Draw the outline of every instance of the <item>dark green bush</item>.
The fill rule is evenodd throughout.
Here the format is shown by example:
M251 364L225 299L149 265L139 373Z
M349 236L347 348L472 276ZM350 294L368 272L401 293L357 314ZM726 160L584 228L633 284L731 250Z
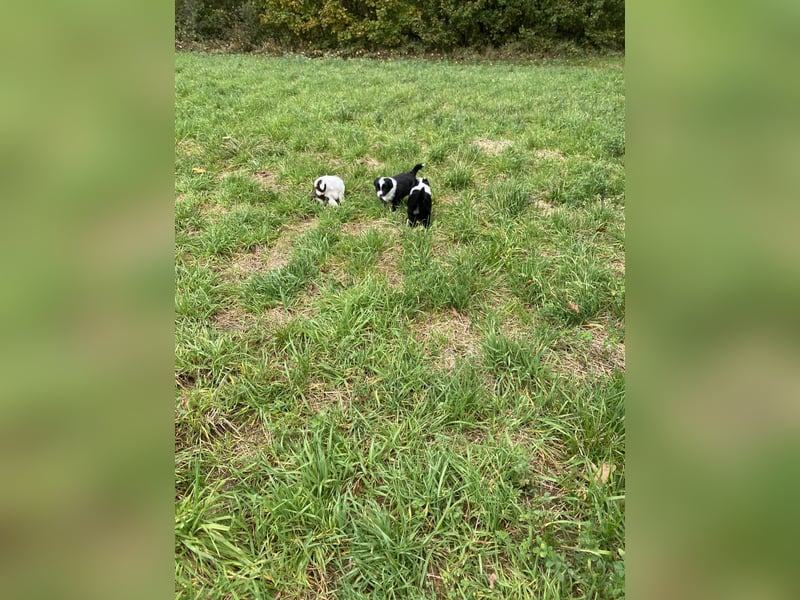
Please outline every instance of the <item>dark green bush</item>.
M401 49L444 51L463 48L478 49L512 46L522 51L571 46L589 49L620 50L624 48L624 0L264 0L176 0L176 38L180 41L208 41L223 40L246 50L265 42L289 49L322 50L334 49L367 51Z
M177 42L226 42L239 49L250 50L267 40L267 31L262 22L263 0L175 0L175 34Z

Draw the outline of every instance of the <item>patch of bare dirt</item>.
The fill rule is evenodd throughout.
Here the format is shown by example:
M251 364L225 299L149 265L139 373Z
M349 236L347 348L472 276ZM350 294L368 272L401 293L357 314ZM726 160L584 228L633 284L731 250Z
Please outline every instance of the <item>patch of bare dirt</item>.
M385 276L390 287L394 288L398 288L402 287L404 279L402 273L397 265L397 255L391 247L380 254L376 262L376 271Z
M564 161L566 157L560 150L556 149L550 149L542 148L534 151L534 157L541 159L552 159Z
M503 333L508 337L513 339L522 340L531 337L531 332L530 327L526 327L517 315L508 315L503 320L500 327Z
M270 431L260 422L252 422L239 427L234 437L234 442L232 450L236 457L242 459L249 459L257 456L259 449L266 447L271 446L274 440Z
M268 169L263 169L256 172L251 177L264 188L273 189L279 189L277 182L277 177L275 173Z
M341 408L346 409L350 407L351 393L349 389L338 387L322 381L312 381L308 385L305 397L311 410L317 413L332 405L337 405Z
M379 230L392 233L396 233L396 228L391 223L383 221L368 221L366 222L359 222L345 223L341 225L341 233L348 235L358 235L367 231L374 230Z
M226 179L231 176L241 174L241 171L231 171L223 170L217 175L217 179L221 181Z
M352 283L352 277L346 272L345 263L340 257L333 256L327 259L321 267L321 273L328 279L332 278L339 282L342 286L349 287Z
M261 256L261 271L268 271L280 269L289 263L291 253L290 251L293 245L294 235L288 235L284 234L264 253Z
M473 142L473 143L486 153L493 156L499 155L503 150L512 145L511 141L503 139L497 140L480 139Z
M553 213L556 206L542 198L534 198L533 203L534 207L543 215L547 216Z
M261 316L261 322L269 328L273 329L278 327L282 327L289 323L293 319L295 315L287 310L282 306L278 306L264 310Z
M431 355L435 356L435 366L446 371L453 371L458 357L465 359L480 354L480 337L474 329L470 318L453 309L448 312L428 315L425 321L416 325L415 330L415 338L426 347Z
M537 502L544 501L547 505L548 512L556 513L568 511L564 502L565 491L559 481L567 469L570 455L562 442L552 437L543 440L540 432L535 428L524 427L498 432L494 435L498 439L508 438L512 445L523 450L528 458L528 462L532 476L528 484L530 491L529 499L536 498ZM522 500L525 504L530 501Z
M281 235L271 247L258 246L250 251L235 255L225 270L225 276L229 279L235 280L246 279L251 273L264 272L281 268L287 264L291 256L291 249L295 239L313 227L316 222L313 218L286 227Z
M263 253L264 249L261 247L256 247L252 251L235 255L225 270L225 277L230 280L235 280L246 279L252 273L262 272L268 270Z
M466 442L467 444L478 445L486 443L489 439L489 432L485 429L480 429L475 428L462 431L461 434Z
M203 214L208 215L223 216L229 214L229 209L222 205L214 203L204 205L202 210Z
M366 157L358 161L358 162L370 168L377 169L383 168L383 163L371 157Z
M202 154L203 149L201 145L197 142L193 140L189 139L185 139L179 141L177 145L178 148L183 154L186 157L198 156Z
M309 217L299 222L288 225L285 229L285 232L294 236L300 235L308 231L314 227L318 223L313 217Z
M300 310L289 310L282 306L270 308L257 315L246 311L243 307L234 305L218 312L211 317L211 321L217 328L232 331L244 331L255 328L260 328L270 330L285 326L299 313L304 312L305 306L301 304Z
M433 198L433 202L434 210L437 203L442 204L452 204L457 203L458 199L455 195L451 194L436 194L434 189L432 190Z
M546 356L545 360L551 364L555 373L570 377L577 377L581 379L588 377L603 377L611 374L617 370L625 372L625 350L624 343L617 343L610 339L609 333L604 325L599 323L591 323L581 329L592 332L590 340L580 339L559 342Z
M230 306L212 315L211 320L217 328L229 330L245 330L256 324L256 317L252 314L237 306Z

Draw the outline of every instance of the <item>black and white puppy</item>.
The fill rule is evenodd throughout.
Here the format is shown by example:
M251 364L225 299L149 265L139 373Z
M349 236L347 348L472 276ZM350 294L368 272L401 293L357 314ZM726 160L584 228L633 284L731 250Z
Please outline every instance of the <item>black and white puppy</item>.
M341 178L329 175L319 177L315 180L312 195L318 202L332 206L338 206L344 199L345 185Z
M421 163L416 165L410 172L398 174L393 177L379 177L374 180L374 185L377 196L385 203L391 202L392 206L392 211L395 211L400 203L410 192L416 183L416 173L425 166Z
M411 190L409 194L407 206L408 221L409 225L413 227L421 222L425 228L429 228L432 203L431 192L428 180L417 178L416 184Z

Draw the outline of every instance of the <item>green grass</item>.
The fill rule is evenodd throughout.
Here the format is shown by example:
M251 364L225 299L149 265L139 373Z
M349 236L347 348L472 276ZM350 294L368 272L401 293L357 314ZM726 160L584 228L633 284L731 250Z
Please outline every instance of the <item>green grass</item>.
M176 58L176 594L177 598L620 598L624 596L624 85L621 59L541 65L349 60L179 54ZM406 170L422 161L435 198L431 229L407 228L403 210L392 213L373 195L373 178ZM337 174L347 182L346 200L340 208L319 207L310 197L312 182L320 174Z

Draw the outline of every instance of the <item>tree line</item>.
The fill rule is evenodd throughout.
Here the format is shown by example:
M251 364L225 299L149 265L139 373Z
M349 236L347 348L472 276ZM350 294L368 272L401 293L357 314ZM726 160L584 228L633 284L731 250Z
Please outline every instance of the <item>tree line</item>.
M518 52L609 51L624 51L624 0L175 0L175 33L177 42L202 44L223 43L233 49L249 51L264 46L295 51L381 51L385 50L446 52L458 49L477 50L506 47Z

